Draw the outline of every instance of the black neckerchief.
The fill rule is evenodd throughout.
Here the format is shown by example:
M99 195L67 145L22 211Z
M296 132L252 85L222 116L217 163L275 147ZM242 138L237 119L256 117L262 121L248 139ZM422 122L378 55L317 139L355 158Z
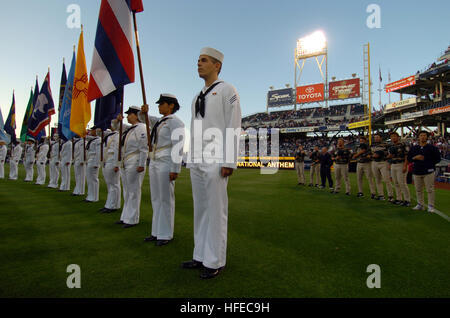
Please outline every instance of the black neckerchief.
M104 138L104 145L106 146L107 145L107 141L109 137L115 134L116 134L116 132L112 132L105 137Z
M156 144L157 140L157 130L158 126L164 122L165 121L171 118L169 117L165 117L161 119L152 127L150 138L151 142L151 143Z
M128 133L133 129L137 127L137 124L131 127L126 131L123 133L122 140L122 147L125 143L125 140Z
M205 113L205 99L208 93L216 86L223 82L216 82L208 88L205 92L206 93L200 92L198 97L197 98L195 106L195 115L197 118L198 113L200 113L201 117L204 117Z
M86 148L86 150L89 150L90 146L90 145L93 141L99 139L96 137L88 141Z

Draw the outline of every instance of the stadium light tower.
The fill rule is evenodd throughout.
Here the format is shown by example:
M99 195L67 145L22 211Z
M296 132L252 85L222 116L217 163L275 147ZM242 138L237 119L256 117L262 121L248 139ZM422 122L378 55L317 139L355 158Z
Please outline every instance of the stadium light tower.
M297 89L297 84L300 80L305 63L308 58L315 58L324 83L325 93L324 99L326 103L326 106L328 106L328 80L327 57L327 41L324 33L320 30L314 32L311 34L302 38L298 39L297 44L295 51L295 82L294 80L295 85L294 89ZM322 67L325 60L325 75L324 75ZM295 99L295 111L297 108L297 99ZM322 55L322 60L320 63L318 57ZM297 67L299 70L299 74L297 77ZM303 61L300 67L299 61Z

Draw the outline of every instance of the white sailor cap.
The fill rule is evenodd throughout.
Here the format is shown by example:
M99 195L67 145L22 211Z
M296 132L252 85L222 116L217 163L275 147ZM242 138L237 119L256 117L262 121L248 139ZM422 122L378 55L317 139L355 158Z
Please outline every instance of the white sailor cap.
M200 54L201 55L205 55L210 56L216 59L222 63L223 63L224 55L224 54L216 49L209 47L205 47L201 49Z

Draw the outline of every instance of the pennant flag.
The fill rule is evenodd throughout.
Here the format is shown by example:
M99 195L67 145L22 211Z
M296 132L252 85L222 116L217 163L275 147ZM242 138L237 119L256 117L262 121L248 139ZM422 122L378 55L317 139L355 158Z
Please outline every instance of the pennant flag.
M4 123L2 113L0 108L0 140L2 140L6 142L8 145L10 142L10 137L4 130Z
M59 101L58 110L58 135L61 136L62 134L62 128L60 118L61 120L61 108L65 91L65 90L67 79L65 64L63 61L63 68L61 76L60 87Z
M50 123L51 119L51 115L55 114L55 110L50 85L50 75L48 71L43 84L36 99L34 106L33 112L31 116L29 121L28 130L29 134L35 138L39 138L39 133ZM41 134L45 135L45 131Z
M15 112L15 101L14 92L11 106L9 114L5 123L4 128L5 132L10 135L10 140L15 143L16 141L16 136L15 131L16 127Z
M81 137L86 137L86 127L91 118L91 108L87 98L88 88L88 79L84 48L83 31L81 31L78 46L73 86L71 111L70 122L70 130Z
M31 89L29 99L24 117L22 124L20 136L20 140L23 142L25 142L28 138L27 139L28 126L28 122L32 114L33 110L33 92Z
M381 69L379 66L379 81L382 82Z
M90 74L90 80L88 94L88 102L107 95L118 88L127 84L134 82L135 78L134 68L134 59L132 47L133 43L132 16L132 8L139 12L143 10L142 1L130 0L102 0L100 9Z
M67 140L72 138L76 136L76 134L70 130L70 123L71 111L72 99L74 76L75 72L76 58L74 51L73 55L68 77L66 82L60 114L59 121L61 125L61 132L59 135L63 140Z
M96 101L94 119L94 125L99 128L105 130L111 127L111 120L115 119L121 112L121 104L123 99L124 87L119 87L119 88L106 96L98 99Z

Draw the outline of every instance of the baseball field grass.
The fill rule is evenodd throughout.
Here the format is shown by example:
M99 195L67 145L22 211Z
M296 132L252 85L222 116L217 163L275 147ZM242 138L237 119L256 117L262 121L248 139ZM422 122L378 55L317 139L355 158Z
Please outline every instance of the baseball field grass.
M355 174L350 174L353 195L330 194L329 190L298 186L295 171L281 171L272 175L261 175L257 169L238 169L229 180L229 215L227 265L221 275L211 280L200 280L198 270L181 270L180 263L192 259L193 241L193 205L189 171L184 168L176 184L175 236L173 242L161 248L142 240L150 234L152 211L150 200L148 171L143 184L140 225L126 229L113 223L119 219L120 212L102 214L98 212L106 200L106 189L101 171L100 201L96 203L81 202L86 197L74 197L68 193L24 182L24 170L20 168L18 181L0 180L0 297L130 297L169 298L250 297L254 298L365 297L450 297L450 222L438 215L393 205L385 201L370 200L367 187L365 198L357 198ZM66 284L69 274L66 267L71 264L79 264L81 272L81 288L69 289ZM450 217L450 191L436 189L436 208ZM370 274L366 268L372 264L379 265L381 288L368 288L366 282ZM410 185L411 193L415 204L415 189ZM72 190L75 184L72 174Z

